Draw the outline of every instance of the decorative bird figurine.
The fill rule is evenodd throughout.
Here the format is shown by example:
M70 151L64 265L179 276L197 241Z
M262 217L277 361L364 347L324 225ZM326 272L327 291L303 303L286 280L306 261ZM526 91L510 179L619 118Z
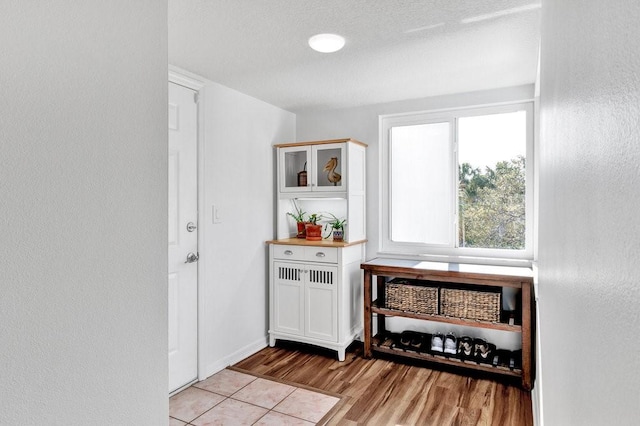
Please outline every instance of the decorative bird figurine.
M339 181L340 183L341 178L341 174L334 172L338 165L338 157L331 157L324 167L324 171L328 172L328 177L327 175L328 180L336 186Z

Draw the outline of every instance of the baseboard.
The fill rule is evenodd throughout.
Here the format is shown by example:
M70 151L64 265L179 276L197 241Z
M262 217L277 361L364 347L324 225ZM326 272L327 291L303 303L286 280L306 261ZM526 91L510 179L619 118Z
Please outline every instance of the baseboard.
M233 364L237 363L263 349L268 346L268 339L266 336L236 351L213 363L207 365L204 371L199 374L199 380L201 381Z

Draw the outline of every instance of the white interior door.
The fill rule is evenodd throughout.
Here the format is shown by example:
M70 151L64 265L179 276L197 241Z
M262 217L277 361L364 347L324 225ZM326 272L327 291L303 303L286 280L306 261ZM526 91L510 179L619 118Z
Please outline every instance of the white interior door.
M198 245L196 226L197 226L197 105L194 91L173 83L169 83L169 103L168 107L169 131L168 164L168 293L169 392L181 387L197 378L197 267Z

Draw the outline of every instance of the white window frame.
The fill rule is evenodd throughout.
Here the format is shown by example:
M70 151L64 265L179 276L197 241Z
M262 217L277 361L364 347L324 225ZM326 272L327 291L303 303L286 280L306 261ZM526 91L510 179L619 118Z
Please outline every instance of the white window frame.
M457 262L472 261L498 262L502 260L516 260L529 261L533 260L534 228L534 103L532 99L524 101L450 109L397 114L379 116L380 194L379 216L381 219L379 228L380 242L378 254L384 256L417 257L431 260L452 261ZM514 112L526 110L526 144L525 177L526 190L525 199L525 248L520 250L458 247L458 193L452 195L453 213L451 220L451 245L440 245L396 242L391 240L391 198L390 189L391 185L390 174L391 160L390 129L396 126L447 122L451 123L450 147L451 151L453 190L458 191L458 146L457 123L459 118L472 116Z

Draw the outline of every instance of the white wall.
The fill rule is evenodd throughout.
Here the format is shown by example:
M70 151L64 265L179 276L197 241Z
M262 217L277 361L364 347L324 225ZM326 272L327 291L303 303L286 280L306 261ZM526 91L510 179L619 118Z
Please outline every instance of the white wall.
M200 259L205 271L201 285L204 291L200 327L204 327L200 364L200 377L204 378L225 367L240 360L266 346L266 334L268 326L268 261L266 241L275 238L274 205L275 175L275 157L273 143L295 141L295 115L266 103L215 83L206 82L204 105L205 122L204 135L204 199L202 204L205 220L203 227L204 239ZM221 223L212 224L212 205L219 209Z
M65 2L3 1L0 16L0 38L2 45L0 73L0 425L162 425L168 420L167 381L166 185L167 177L167 2L114 0Z
M602 1L587 0L579 2L546 1L542 8L540 204L539 267L539 304L544 410L544 425L637 425L640 418L639 384L640 380L640 261L640 227L637 222L640 203L640 33L638 25L640 2L633 0Z
M349 137L354 138L368 144L367 153L367 227L367 259L375 257L379 247L379 193L380 189L379 162L379 115L432 110L532 99L534 95L534 84L496 90L469 93L403 101L352 108L302 113L297 115L297 139L301 141L343 138Z

